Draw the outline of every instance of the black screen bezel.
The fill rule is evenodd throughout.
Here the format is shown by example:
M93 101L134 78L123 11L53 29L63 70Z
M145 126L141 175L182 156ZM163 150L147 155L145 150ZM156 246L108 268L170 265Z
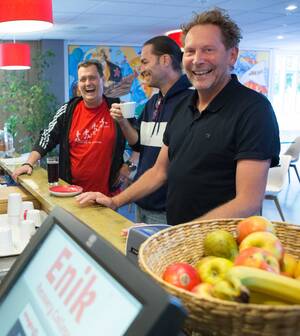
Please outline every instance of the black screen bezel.
M172 298L146 274L139 269L107 241L98 235L95 231L65 210L59 207L55 207L45 220L43 224L31 240L23 252L17 259L8 273L3 280L0 286L0 305L14 285L34 255L37 253L43 242L52 229L54 225L58 225L70 237L89 255L132 295L142 304L142 308L135 319L129 327L125 335L151 335L155 336L164 335L167 331L170 335L178 330L183 321L185 314L184 310L178 302ZM90 247L91 238L92 234L94 243Z

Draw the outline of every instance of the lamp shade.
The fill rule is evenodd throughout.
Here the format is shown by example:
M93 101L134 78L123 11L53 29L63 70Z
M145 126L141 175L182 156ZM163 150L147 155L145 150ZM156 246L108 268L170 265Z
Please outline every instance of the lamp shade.
M48 29L53 25L52 0L0 0L0 32L5 33L9 33L30 32Z
M0 69L7 70L21 70L30 69L31 65L30 58L30 48L29 44L21 43L2 43L0 46Z
M165 35L169 37L175 41L179 46L182 50L183 46L182 41L182 30L180 29L176 29L178 30L172 30L165 33Z

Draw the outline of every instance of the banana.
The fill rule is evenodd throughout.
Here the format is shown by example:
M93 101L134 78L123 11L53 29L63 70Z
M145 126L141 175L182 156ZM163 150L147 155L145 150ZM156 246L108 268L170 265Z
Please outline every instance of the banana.
M294 279L281 275L280 275L255 268L243 266L234 266L227 272L232 276L239 278L244 285L252 292L252 291L268 295L274 298L274 300L284 301L290 304L300 304L300 282Z
M225 279L218 281L214 286L212 290L212 295L217 298L219 298L225 300L239 302L247 303L249 300L249 292L247 288L243 285L239 278L231 275L227 273Z
M270 305L287 305L290 303L283 301L279 300L279 299L269 295L253 291L251 291L250 294L250 299L249 303L259 304Z

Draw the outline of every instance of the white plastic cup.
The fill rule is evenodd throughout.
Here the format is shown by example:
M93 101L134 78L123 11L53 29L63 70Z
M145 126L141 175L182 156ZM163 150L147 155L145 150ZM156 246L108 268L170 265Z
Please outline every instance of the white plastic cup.
M13 247L12 232L10 227L8 226L2 226L4 227L0 227L0 254L4 254L2 255L8 254L8 255L12 253Z
M21 212L22 206L22 198L20 193L11 193L8 195L8 199L7 212L8 216L17 216L19 217Z
M22 220L20 224L20 238L21 244L27 244L32 236L33 236L35 232L35 228L34 223L32 220Z
M20 219L23 220L27 219L27 213L29 210L33 210L34 209L33 202L29 201L24 201L23 200L22 205L20 216Z
M40 210L34 209L30 210L28 210L26 219L28 220L32 220L34 223L34 227L37 228L41 226L41 215Z
M12 233L12 237L13 243L16 247L17 246L20 239L20 217L18 216L8 216L8 225L10 228Z
M135 114L135 112L136 102L124 102L126 103L121 103L120 106L121 112L123 116L123 118L134 118Z

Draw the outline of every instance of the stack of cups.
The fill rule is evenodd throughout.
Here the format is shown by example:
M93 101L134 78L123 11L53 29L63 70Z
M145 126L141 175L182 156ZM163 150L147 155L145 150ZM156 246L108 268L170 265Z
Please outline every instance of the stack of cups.
M18 243L20 239L20 231L19 229L20 217L22 206L22 201L21 194L19 193L10 193L8 196L8 203L7 210L8 220L8 224L11 229L12 233L12 238L14 245L18 245Z

